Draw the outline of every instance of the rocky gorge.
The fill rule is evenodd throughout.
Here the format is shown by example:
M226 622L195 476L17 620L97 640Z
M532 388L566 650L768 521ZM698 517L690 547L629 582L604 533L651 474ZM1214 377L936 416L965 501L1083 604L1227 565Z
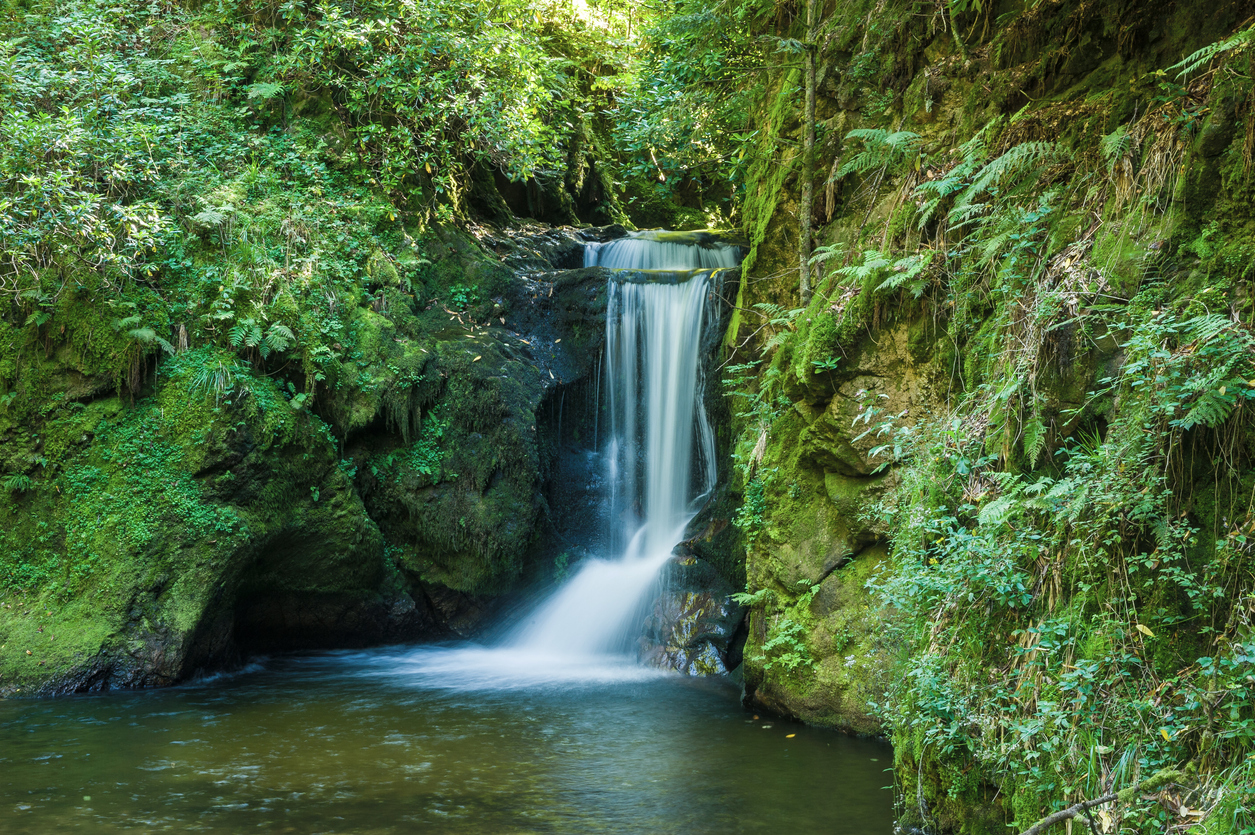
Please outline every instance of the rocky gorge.
M645 227L734 229L685 241L736 241L745 261L721 274L700 351L717 478L662 571L633 648L647 665L740 681L751 712L892 742L898 825L908 832L1018 832L1094 798L1096 832L1249 833L1255 825L1255 684L1253 194L1255 28L1245 2L804 2L676 5L625 59L634 17L597 3L598 18L519 7L350 10L214 12L114 15L91 40L49 13L44 37L11 48L9 110L48 117L7 123L6 182L0 367L0 696L41 695L172 684L264 653L485 637L608 548L605 470L595 460L606 437L608 269L584 266L583 253ZM140 61L145 38L167 50L106 108L83 82L113 71L83 45L111 44L113 62ZM91 182L102 210L90 216L57 182ZM150 142L151 123L180 142Z

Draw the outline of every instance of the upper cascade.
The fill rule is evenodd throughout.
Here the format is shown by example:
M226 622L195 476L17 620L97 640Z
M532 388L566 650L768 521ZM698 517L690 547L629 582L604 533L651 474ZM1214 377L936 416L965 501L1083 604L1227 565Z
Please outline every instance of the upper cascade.
M740 258L739 247L724 242L710 232L701 231L691 232L646 231L631 233L626 237L600 244L592 243L585 247L584 262L585 267L599 266L615 269L682 271L686 270L732 268L738 265Z

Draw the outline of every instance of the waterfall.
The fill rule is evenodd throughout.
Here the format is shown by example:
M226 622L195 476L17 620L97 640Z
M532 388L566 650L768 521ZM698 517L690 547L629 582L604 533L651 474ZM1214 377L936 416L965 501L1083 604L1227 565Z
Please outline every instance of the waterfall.
M555 595L515 629L507 641L521 652L573 658L628 652L638 632L641 610L661 568L682 538L685 527L715 484L713 433L702 403L702 337L711 304L713 270L736 265L737 249L690 233L641 233L605 244L587 246L585 266L607 266L618 271L608 286L605 379L611 430L605 451L614 555L610 558L589 559Z
M572 577L492 648L413 655L415 667L431 683L462 689L613 680L658 674L637 663L634 647L659 574L703 500L713 491L716 479L714 437L703 403L703 331L717 316L715 285L718 269L737 266L738 250L706 233L645 232L585 249L585 266L605 266L615 271L608 288L604 381L610 429L601 450L607 473L611 555L585 559Z
M605 243L586 244L584 265L630 270L685 270L731 268L737 265L739 258L739 248L721 242L708 232L669 232L650 231L633 233L626 237Z

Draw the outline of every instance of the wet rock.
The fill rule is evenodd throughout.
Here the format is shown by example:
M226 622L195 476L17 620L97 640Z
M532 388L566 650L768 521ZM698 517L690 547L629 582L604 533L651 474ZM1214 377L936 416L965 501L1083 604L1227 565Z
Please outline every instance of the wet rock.
M584 248L586 243L594 242L601 243L626 236L628 232L624 227L617 225L584 228L560 227L522 223L499 228L473 227L472 231L481 245L497 256L504 265L519 273L580 268L584 265Z
M694 676L722 675L739 665L740 644L743 640L742 625L745 609L732 600L733 588L711 564L691 554L684 546L680 546L662 571L660 591L651 608L640 644L641 658L648 664Z

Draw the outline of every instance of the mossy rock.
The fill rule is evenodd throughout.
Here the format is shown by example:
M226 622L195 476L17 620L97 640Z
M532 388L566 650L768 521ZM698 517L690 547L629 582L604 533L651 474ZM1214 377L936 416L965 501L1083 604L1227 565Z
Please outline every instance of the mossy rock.
M271 647L287 645L282 619L266 616L281 600L319 608L322 614L320 639L330 644L354 644L415 633L418 619L413 603L388 587L382 540L340 464L326 427L310 414L296 410L265 377L241 377L233 391L217 400L196 386L192 356L170 367L152 397L128 408L115 399L95 402L52 421L46 451L56 456L33 491L3 502L7 579L0 621L0 688L5 693L57 692L172 683L200 669L233 662L264 623L273 628L266 641ZM240 622L237 609L253 612Z

